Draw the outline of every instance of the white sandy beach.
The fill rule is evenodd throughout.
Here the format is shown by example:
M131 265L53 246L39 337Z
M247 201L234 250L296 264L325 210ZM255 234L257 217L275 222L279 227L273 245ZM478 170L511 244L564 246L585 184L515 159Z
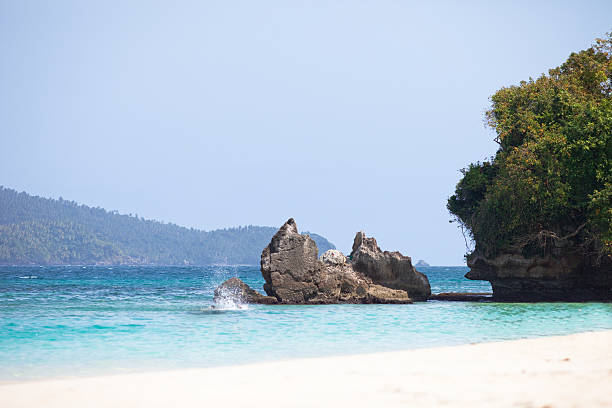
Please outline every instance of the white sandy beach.
M202 407L211 406L234 407L258 406L293 407L319 407L323 406L346 407L433 407L612 407L612 330L563 336L363 355L302 359L234 366L29 382L0 384L0 407Z

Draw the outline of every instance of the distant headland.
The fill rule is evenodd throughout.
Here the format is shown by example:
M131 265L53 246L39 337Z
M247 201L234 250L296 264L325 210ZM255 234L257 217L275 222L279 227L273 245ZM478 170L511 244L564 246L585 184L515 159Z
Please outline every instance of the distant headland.
M0 265L220 265L255 265L259 263L261 250L270 240L278 228L263 226L249 226L209 231L203 231L139 217L87 206L71 201L44 198L6 188L0 186ZM320 235L309 233L322 252L336 247Z

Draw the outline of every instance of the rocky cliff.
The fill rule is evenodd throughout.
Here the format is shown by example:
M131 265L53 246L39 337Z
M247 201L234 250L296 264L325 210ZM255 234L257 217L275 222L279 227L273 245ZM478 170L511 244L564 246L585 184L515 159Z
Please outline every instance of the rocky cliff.
M471 270L465 275L468 279L489 281L492 286L494 299L504 301L561 301L612 300L612 263L610 259L605 257L598 260L593 260L581 253L569 251L565 248L547 255L526 257L520 254L503 254L493 258L488 258L476 252L469 256L467 263Z

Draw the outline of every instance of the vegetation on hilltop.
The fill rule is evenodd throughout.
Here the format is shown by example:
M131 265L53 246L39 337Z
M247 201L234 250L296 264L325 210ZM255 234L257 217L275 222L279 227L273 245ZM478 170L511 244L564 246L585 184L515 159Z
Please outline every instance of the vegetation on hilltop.
M471 164L461 171L463 175L447 205L449 210L469 233L475 244L475 250L487 256L509 252L527 255L549 253L554 247L580 251L597 261L612 254L612 32L603 39L597 39L592 47L570 55L566 62L537 79L530 79L517 85L500 89L491 98L492 105L486 116L488 123L496 132L499 148L491 160Z
M61 199L57 200L38 197L6 188L0 187L0 264L154 264L163 265L258 264L262 250L269 242L277 229L273 227L250 226L218 230L207 232L152 220L107 211L101 208L94 208ZM315 234L311 234L321 252L335 247L324 238Z

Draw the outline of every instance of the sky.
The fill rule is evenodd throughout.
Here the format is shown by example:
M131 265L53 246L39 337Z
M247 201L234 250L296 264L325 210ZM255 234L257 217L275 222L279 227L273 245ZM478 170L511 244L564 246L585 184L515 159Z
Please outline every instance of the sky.
M347 253L358 230L375 237L383 250L396 250L434 265L463 265L466 249L465 240L445 208L460 176L459 169L495 154L494 133L483 124L490 97L497 90L543 74L612 29L612 2L566 1L435 2L389 1L54 1L0 0L0 185L36 195L69 200L206 230L243 225L279 226L293 216L300 229L320 233Z

